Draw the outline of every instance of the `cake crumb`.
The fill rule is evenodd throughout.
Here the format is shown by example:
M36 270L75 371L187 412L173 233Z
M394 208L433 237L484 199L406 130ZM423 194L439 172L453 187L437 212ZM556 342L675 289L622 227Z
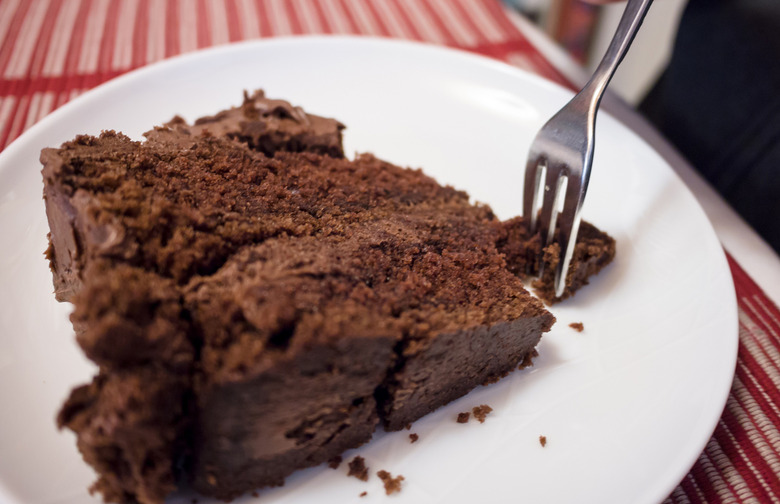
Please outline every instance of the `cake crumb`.
M418 441L419 437L416 433L411 433L409 436L411 443L416 443L414 442Z
M334 457L328 461L328 466L332 469L338 469L338 468L343 460L341 456L336 456Z
M468 412L463 412L458 414L457 418L457 422L460 423L466 423L468 422L470 417L470 413Z
M255 498L259 497L259 493L257 491L253 491L251 494L251 496Z
M393 478L391 474L385 470L381 470L376 473L383 482L385 490L387 495L391 495L391 494L396 492L400 492L401 488L401 483L405 478L401 475L396 476L398 477Z
M487 405L481 405L472 409L474 416L480 423L484 423L486 416L493 411L491 407Z
M348 463L349 469L348 476L353 476L363 481L368 481L368 468L365 464L365 459L360 456L356 456L353 460Z
M411 423L407 423L404 428L407 430L410 430L412 426L412 424Z
M584 329L584 324L581 322L575 322L569 324L569 327L573 328L574 330L578 332L582 332Z
M366 493L368 492L364 491L363 492L362 491L360 495L359 493L359 497L364 497L368 494Z
M545 447L547 443L547 439L546 436L540 435L539 438L540 445L543 447Z
M518 371L524 369L533 365L533 359L539 355L535 348L532 351L526 354L521 362L518 367Z

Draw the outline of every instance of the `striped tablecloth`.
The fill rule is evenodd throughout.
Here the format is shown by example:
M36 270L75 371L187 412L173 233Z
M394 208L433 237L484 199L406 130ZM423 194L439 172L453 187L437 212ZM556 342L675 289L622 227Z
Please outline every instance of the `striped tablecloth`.
M171 56L209 46L256 38L303 34L356 34L410 39L456 47L498 58L567 85L566 81L507 16L498 0L0 0L0 147L5 147L32 124L75 96L119 74ZM688 475L669 497L668 502L780 502L780 311L732 258L728 257L738 296L740 330L738 359L735 380L722 417L711 440Z

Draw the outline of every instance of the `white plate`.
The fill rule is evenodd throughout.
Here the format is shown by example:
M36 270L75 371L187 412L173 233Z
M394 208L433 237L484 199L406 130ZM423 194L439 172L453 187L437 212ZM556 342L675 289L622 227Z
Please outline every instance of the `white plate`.
M596 161L584 216L618 239L618 258L576 297L552 309L559 322L542 341L535 367L478 390L418 421L412 429L421 439L412 446L406 432L378 435L359 451L373 471L384 469L407 478L396 502L652 503L664 499L688 471L713 431L727 397L736 359L737 321L734 288L722 250L701 208L669 167L639 138L605 114L598 123ZM519 214L524 157L532 136L547 117L565 102L570 93L551 83L495 61L455 51L411 43L351 38L298 38L233 45L177 58L119 78L77 99L41 121L0 156L0 454L0 501L29 504L70 504L99 501L85 491L94 476L78 455L72 435L55 430L54 415L72 386L87 381L94 371L76 346L68 319L69 305L55 303L44 253L48 231L41 196L38 151L81 134L116 128L134 137L178 113L189 119L238 103L242 89L264 87L270 96L286 98L312 112L335 116L347 124L346 151L369 151L401 165L420 166L439 180L467 190L477 200L490 203L501 218ZM386 502L377 477L366 483L346 477L344 465L337 472L321 466L294 474L283 488L261 491L260 502ZM483 403L495 409L484 424L456 424L455 415ZM567 326L578 320L586 329L579 334ZM170 501L188 503L191 496L178 495ZM545 449L538 442L540 434L548 437Z

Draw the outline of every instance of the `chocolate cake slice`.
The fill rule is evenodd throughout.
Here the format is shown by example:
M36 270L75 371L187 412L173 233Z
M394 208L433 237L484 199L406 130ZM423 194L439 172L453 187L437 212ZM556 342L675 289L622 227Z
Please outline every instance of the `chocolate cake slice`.
M494 381L531 359L541 335L551 328L555 318L524 287L520 278L532 239L519 221L500 222L487 206L470 204L467 194L438 184L418 170L402 169L368 155L344 160L340 146L340 124L330 119L330 140L338 139L338 150L325 149L318 120L303 120L299 109L283 112L265 127L291 120L311 129L294 141L273 135L260 140L251 121L267 121L265 98L256 94L239 107L189 125L179 119L147 133L145 142L135 142L115 132L80 137L42 153L47 212L52 232L49 252L57 297L74 303L73 321L79 344L101 370L91 384L75 389L58 416L59 425L77 433L79 451L99 474L95 487L108 501L157 504L183 480L205 495L229 499L259 487L279 485L296 469L319 464L368 441L378 424L395 431L477 386Z

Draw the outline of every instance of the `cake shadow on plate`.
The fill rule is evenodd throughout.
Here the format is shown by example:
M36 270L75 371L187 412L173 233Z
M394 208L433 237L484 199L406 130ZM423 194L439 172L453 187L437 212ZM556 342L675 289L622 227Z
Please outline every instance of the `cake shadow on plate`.
M109 502L161 503L183 480L203 494L227 500L257 488L280 485L296 469L318 465L369 441L377 425L396 431L481 384L494 382L532 358L540 338L556 321L540 300L525 290L521 277L538 270L540 256L551 273L558 256L554 245L543 251L521 218L500 222L488 206L470 204L466 193L441 185L418 170L403 169L366 154L344 159L341 141L343 125L256 92L241 105L189 124L180 118L146 133L142 143L110 130L97 137L83 136L42 152L44 195L51 232L48 252L57 299L74 303L72 320L79 345L100 370L91 383L75 389L58 415L58 425L74 430L82 457L99 473L93 488ZM564 296L568 297L613 259L615 240L584 222ZM551 303L550 280L544 276L533 284L541 297Z

